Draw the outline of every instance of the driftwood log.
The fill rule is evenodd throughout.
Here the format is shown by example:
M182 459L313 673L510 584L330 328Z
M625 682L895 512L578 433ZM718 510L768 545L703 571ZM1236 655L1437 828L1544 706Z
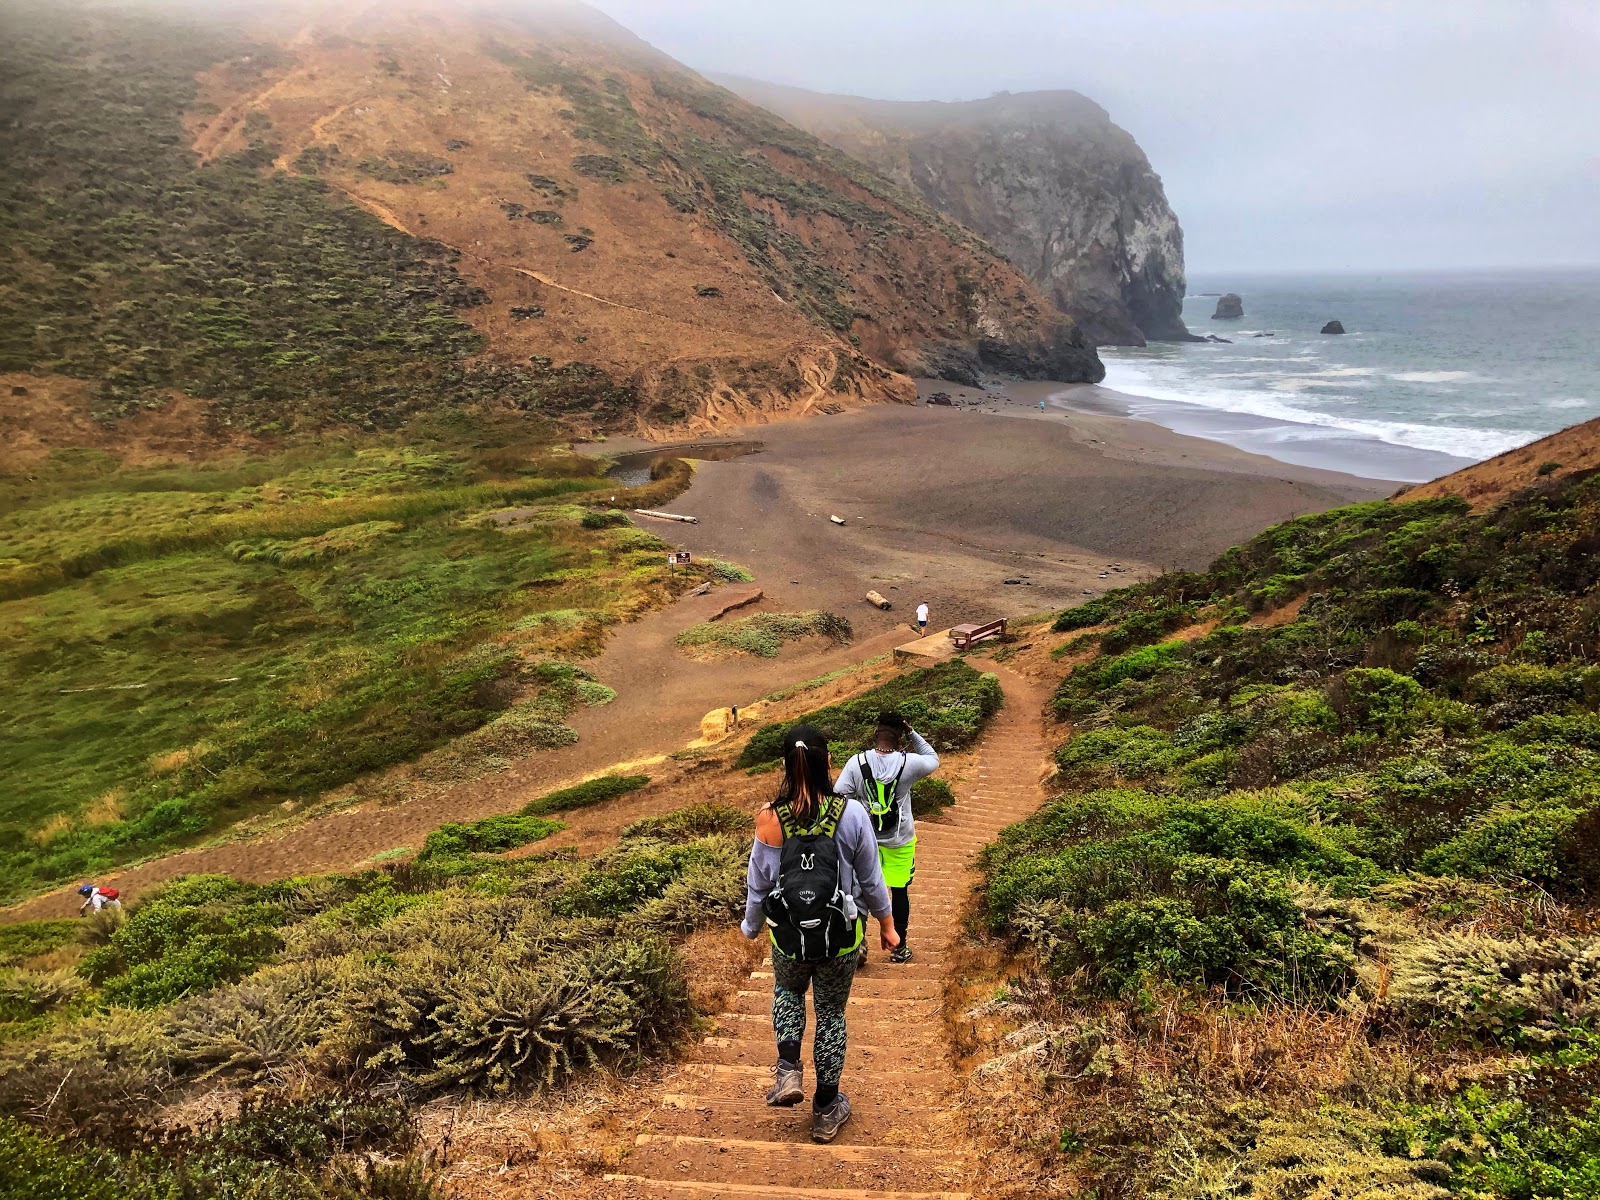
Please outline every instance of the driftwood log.
M866 593L866 599L876 607L886 611L891 609L891 602L886 598L876 591L870 591Z
M698 523L698 518L693 516L669 513L661 511L637 509L633 511L638 515L664 520L686 523Z

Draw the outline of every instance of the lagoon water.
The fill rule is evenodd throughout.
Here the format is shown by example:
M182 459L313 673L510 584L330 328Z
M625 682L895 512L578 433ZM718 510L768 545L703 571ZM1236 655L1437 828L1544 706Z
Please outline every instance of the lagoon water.
M1263 276L1201 274L1191 278L1183 316L1192 332L1230 338L1232 343L1159 344L1140 349L1103 348L1106 381L1129 414L1286 461L1386 479L1421 481L1600 414L1600 270L1454 274ZM1217 294L1228 291L1242 295L1245 316L1238 320L1212 320ZM1342 321L1346 335L1323 335L1318 331L1332 318Z

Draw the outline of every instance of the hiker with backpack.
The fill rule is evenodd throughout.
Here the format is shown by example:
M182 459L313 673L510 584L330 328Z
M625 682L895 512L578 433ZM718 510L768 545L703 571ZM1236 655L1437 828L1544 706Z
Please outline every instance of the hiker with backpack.
M89 883L84 883L77 890L78 894L84 898L79 910L79 917L83 916L92 909L93 913L98 913L108 906L121 909L119 890L113 887L102 887Z
M854 797L868 814L876 837L884 879L891 892L893 917L899 943L889 957L892 964L910 963L913 957L907 938L910 911L909 888L915 873L916 832L911 803L912 784L934 772L940 764L938 753L896 712L885 712L879 715L872 749L850 758L833 788L838 794ZM863 946L860 965L865 964L865 950ZM909 740L910 750L903 748Z
M741 930L752 941L765 926L771 939L774 986L772 1013L778 1053L773 1085L765 1095L768 1106L793 1106L805 1097L801 1050L806 1024L805 994L810 989L816 1024L813 1055L816 1078L811 1131L814 1142L831 1142L852 1114L848 1097L839 1089L847 1048L845 1012L869 913L879 922L882 948L891 952L899 941L893 925L890 894L883 881L876 840L865 810L833 792L826 734L804 724L791 729L783 740L784 777L776 799L758 813L748 869L746 911Z

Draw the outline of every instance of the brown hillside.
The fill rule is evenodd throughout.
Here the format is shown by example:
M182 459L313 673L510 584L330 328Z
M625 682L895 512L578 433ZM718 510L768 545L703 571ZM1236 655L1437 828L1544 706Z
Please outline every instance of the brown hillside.
M1544 474L1560 475L1574 471L1600 469L1600 417L1569 428L1438 479L1405 490L1402 494L1406 500L1433 498L1449 494L1460 495L1478 509L1486 508L1533 483L1541 477L1541 468L1553 463L1558 466Z
M859 164L687 70L589 9L561 3L515 16L450 5L364 5L303 20L283 11L253 33L286 52L263 77L258 62L222 64L202 76L202 100L189 121L195 148L205 159L241 149L269 124L280 170L318 176L394 227L460 250L462 271L488 292L491 303L462 313L490 337L490 359L519 363L533 356L591 363L638 386L646 399L645 428L681 423L703 427L914 396L904 371L970 377L980 364L1040 378L1095 379L1103 371L1078 330L987 245Z

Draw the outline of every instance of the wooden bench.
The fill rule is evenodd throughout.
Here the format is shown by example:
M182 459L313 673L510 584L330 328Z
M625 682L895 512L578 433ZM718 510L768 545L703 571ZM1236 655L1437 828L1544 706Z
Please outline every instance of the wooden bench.
M971 644L991 636L1005 637L1007 629L1007 621L1003 618L986 624L964 624L953 626L948 633L952 643L957 649L967 649Z

